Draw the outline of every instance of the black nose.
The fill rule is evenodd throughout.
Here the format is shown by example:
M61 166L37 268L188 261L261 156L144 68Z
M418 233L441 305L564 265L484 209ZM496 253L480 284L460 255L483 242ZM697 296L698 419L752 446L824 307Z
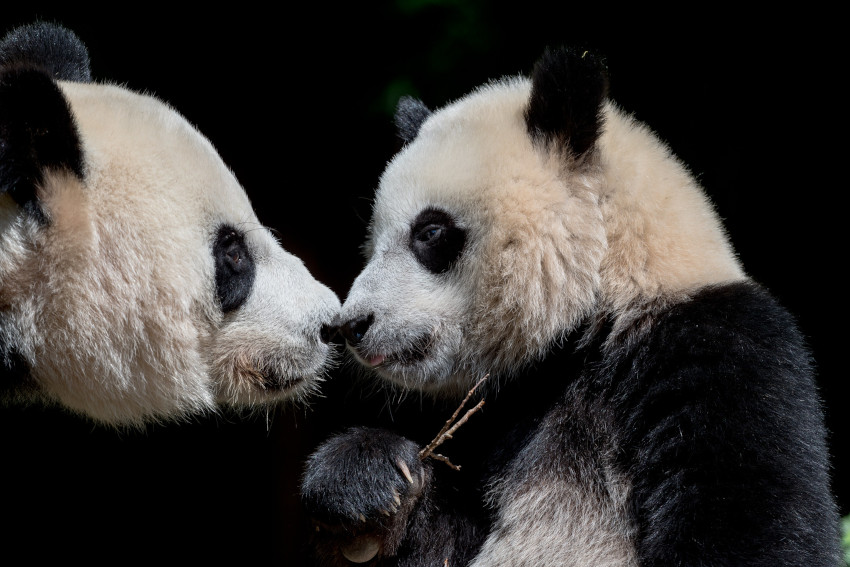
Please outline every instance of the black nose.
M350 345L357 345L361 341L374 320L373 314L368 315L355 318L345 322L339 326L339 331Z
M320 330L320 339L323 343L328 344L336 337L338 330L337 326L333 324L322 324Z

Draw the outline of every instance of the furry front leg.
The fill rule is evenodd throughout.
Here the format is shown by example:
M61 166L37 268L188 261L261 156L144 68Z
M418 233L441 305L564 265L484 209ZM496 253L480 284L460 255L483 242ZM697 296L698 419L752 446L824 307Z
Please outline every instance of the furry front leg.
M418 456L419 448L414 442L385 430L357 427L331 438L321 445L308 459L302 483L302 499L312 518L316 529L313 548L319 565L348 565L395 556L407 531L408 519L431 475L430 466L422 463Z

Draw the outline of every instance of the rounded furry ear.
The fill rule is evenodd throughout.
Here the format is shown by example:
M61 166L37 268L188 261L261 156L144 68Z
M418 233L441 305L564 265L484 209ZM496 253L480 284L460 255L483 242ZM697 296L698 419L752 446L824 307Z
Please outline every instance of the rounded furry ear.
M564 48L546 50L535 66L532 76L532 89L525 115L528 132L534 140L548 144L557 143L569 151L574 157L579 158L593 148L603 126L601 110L608 91L608 79L604 62L599 56L590 51Z
M415 139L422 124L432 112L419 100L409 96L402 96L397 104L394 122L398 131L399 136L406 144Z
M41 69L48 75L55 79L79 82L90 82L91 78L89 57L87 49L81 41L72 31L60 26L44 22L38 22L13 29L0 42L0 70L27 67Z

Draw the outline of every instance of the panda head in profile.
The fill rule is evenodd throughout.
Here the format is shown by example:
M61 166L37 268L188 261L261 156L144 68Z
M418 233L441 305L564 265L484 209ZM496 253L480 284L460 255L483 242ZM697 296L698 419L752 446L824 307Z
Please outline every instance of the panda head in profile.
M635 328L627 323L650 308L709 284L744 277L714 210L689 173L652 132L618 109L607 97L607 78L603 62L591 53L562 49L548 50L538 62L531 77L508 77L482 86L436 112L412 98L400 101L395 120L405 144L385 168L376 193L365 251L368 263L354 282L342 307L340 328L354 357L365 367L402 388L443 395L461 394L486 374L507 378L544 355L577 329L595 329L603 322L617 329Z
M301 260L286 252L267 228L259 222L243 189L209 142L178 113L160 100L111 84L91 81L87 50L73 33L55 25L36 24L12 30L0 44L0 389L5 400L53 402L99 422L130 426L211 411L220 403L241 408L263 407L278 401L303 398L316 388L333 357L326 330L340 308L336 295L313 278Z

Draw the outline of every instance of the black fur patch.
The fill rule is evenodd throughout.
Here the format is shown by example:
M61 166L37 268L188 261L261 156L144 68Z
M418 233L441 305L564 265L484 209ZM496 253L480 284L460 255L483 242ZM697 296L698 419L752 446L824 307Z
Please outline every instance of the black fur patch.
M217 295L222 311L226 313L238 308L247 300L253 287L256 269L254 261L241 232L230 226L224 225L218 231L213 249L216 271L215 275Z
M11 69L19 67L37 68L42 70L54 79L81 82L91 82L89 54L85 46L75 34L64 27L44 22L38 22L16 28L9 32L0 43L0 69Z
M411 226L409 245L414 255L421 264L433 273L442 273L448 270L460 256L463 250L466 238L466 231L457 226L453 218L447 212L434 208L428 208L419 213Z
M36 189L43 180L43 171L48 168L66 168L82 178L84 169L82 152L76 126L67 101L55 83L41 71L30 69L17 69L0 73L0 193L9 193L21 207L41 217L40 208L36 199Z
M7 345L0 338L0 406L14 404L27 400L32 400L39 395L38 389L30 374L30 368L27 362L14 346Z
M357 522L361 515L368 521L381 522L384 517L380 510L389 510L395 505L394 494L405 495L415 488L415 484L424 475L423 464L418 457L418 448L416 444L393 433L380 429L356 427L324 444L310 459L302 485L302 498L311 503L313 508L322 512L318 519L327 522L349 521ZM352 490L342 499L325 500L334 492L326 490L325 483L350 486ZM407 481L398 463L405 463L414 481L413 485ZM362 458L368 458L373 462L363 463Z
M29 375L29 368L26 361L18 352L16 348L7 346L0 340L0 374L3 378L3 382L12 381L16 381Z
M639 531L636 545L640 564L666 565L685 564L832 565L837 537L837 513L829 488L828 454L821 406L812 374L811 359L792 317L766 291L752 284L735 284L708 289L659 317L652 333L639 343L612 354L611 372L603 381L618 385L612 404L621 433L620 450L623 466L632 478L635 523Z
M532 90L528 106L525 113L528 132L536 140L547 144L553 142L569 150L572 155L579 158L593 148L600 134L602 125L601 106L608 92L608 80L603 59L589 51L561 48L546 50L535 66L532 77Z
M24 210L43 221L45 216L36 198L36 189L42 183L44 170L48 168L66 168L82 178L84 167L79 135L69 105L53 79L90 81L88 53L75 34L63 28L49 24L35 24L14 29L0 43L0 193L9 193Z
M400 138L406 143L410 142L415 139L422 124L430 115L432 111L419 100L409 96L402 96L398 102L394 119L395 124Z
M358 345L361 341L374 321L374 314L370 314L349 320L339 326L340 333L348 344L354 346Z
M448 501L430 490L431 462L420 460L418 444L385 430L365 427L354 427L324 443L308 460L301 487L302 500L307 508L316 512L311 532L314 555L308 565L332 567L353 565L339 551L355 536L370 535L381 544L378 556L368 565L445 565L448 557L442 544L459 537L463 542L451 556L451 565L467 565L485 533L477 519L453 517L458 500L467 498L476 492L474 488L462 493L450 492ZM408 538L411 533L436 545L410 547ZM431 512L433 516L422 514L422 509Z

